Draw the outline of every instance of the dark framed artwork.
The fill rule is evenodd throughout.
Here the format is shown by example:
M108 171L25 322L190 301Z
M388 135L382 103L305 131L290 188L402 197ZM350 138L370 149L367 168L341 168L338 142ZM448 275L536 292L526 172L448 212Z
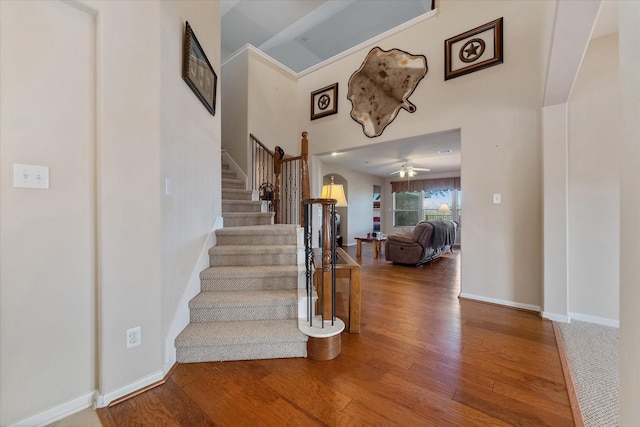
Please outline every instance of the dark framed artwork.
M330 115L338 113L338 82L320 89L311 93L311 120L313 120Z
M446 40L444 44L445 54L445 80L447 80L489 67L503 63L503 17Z
M211 114L215 115L217 76L188 22L186 22L183 47L183 53L182 76L184 80Z

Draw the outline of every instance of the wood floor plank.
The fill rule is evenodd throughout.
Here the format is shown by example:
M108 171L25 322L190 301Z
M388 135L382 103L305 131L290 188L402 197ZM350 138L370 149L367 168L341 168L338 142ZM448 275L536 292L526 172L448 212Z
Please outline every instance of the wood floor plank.
M181 425L252 426L355 426L360 425L415 426L572 426L573 419L551 323L542 319L535 313L459 298L461 251L420 267L398 266L379 258L375 260L366 244L361 259L362 293L361 334L342 333L342 353L334 360L319 362L300 358L229 362L179 364L165 384L110 408L99 409L98 415L105 426ZM342 283L337 312L345 321L348 308L348 286ZM355 247L345 249L354 258Z
M158 387L152 391L172 415L176 421L181 425L186 427L191 426L215 426L215 424L197 404L170 378L162 387Z
M488 394L481 392L469 390L455 392L454 400L514 426L523 426L540 427L544 426L555 427L573 426L573 421L571 416L570 421L566 418L550 413L546 413L532 405L496 393Z

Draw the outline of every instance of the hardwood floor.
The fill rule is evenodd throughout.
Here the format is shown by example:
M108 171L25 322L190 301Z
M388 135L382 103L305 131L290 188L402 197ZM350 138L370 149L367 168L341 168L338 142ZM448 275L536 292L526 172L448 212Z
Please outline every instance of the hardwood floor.
M459 291L460 250L419 268L393 265L382 258L373 260L370 245L365 245L360 262L362 266L362 328L360 334L342 334L342 353L332 361L316 362L306 359L288 359L188 364L179 364L165 384L110 408L99 409L98 414L104 426L259 426L323 426L383 425L422 426L545 426L573 426L573 419L551 322L540 319L537 314L457 298ZM340 293L339 315L346 313L346 290ZM346 250L355 259L354 245Z

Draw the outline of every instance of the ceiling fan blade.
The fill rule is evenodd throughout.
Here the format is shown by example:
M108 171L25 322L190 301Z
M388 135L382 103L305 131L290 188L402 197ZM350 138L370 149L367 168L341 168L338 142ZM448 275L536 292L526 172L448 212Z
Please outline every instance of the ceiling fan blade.
M401 170L396 170L398 171L391 172L390 175L397 174L403 171Z
M430 171L430 169L426 168L412 168L413 170L418 171Z

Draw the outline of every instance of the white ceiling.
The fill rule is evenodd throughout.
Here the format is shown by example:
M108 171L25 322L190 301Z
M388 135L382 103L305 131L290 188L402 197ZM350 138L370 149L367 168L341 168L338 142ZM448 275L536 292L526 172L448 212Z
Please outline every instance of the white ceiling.
M419 172L417 176L459 172L461 161L461 145L460 130L409 138L369 145L364 148L341 152L335 155L328 153L319 156L320 160L329 164L334 164L343 168L380 177L389 177L391 173L400 169L403 163L407 163L411 166L419 168L429 168L430 172ZM439 154L439 151L446 151L451 149L450 153Z
M294 71L300 72L427 12L431 9L432 0L221 0L222 26L222 62L249 43ZM334 155L326 153L319 157L323 162L375 176L387 177L407 160L411 166L432 169L427 175L460 171L461 159L461 143L459 130L433 135L428 135L382 143L373 143L364 148L344 152ZM605 0L591 37L595 38L617 31L617 1ZM438 154L437 151L451 149L451 154Z
M431 0L239 0L221 0L222 26L222 62L248 43L275 59L295 72L301 72L348 49L402 24L431 10Z

